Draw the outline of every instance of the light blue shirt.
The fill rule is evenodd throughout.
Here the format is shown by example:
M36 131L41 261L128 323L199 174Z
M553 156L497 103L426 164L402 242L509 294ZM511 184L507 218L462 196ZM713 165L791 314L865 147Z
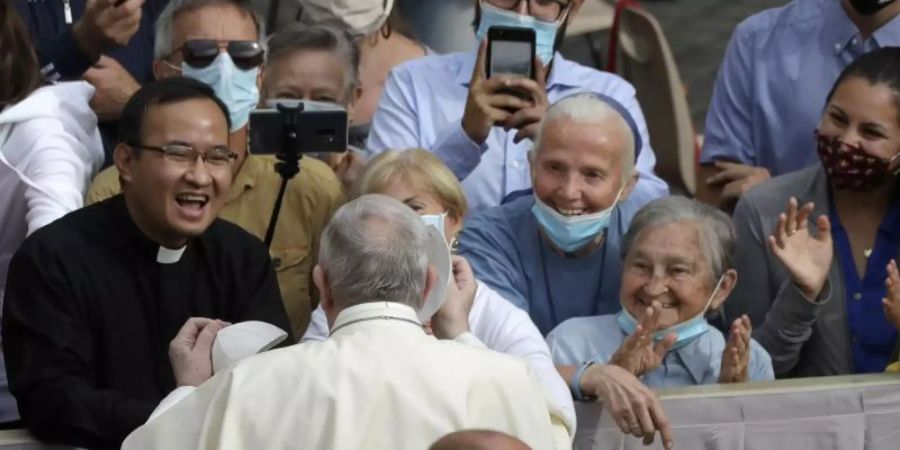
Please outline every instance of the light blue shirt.
M876 31L872 37L864 41L842 7L840 0L795 0L784 7L766 10L747 19L738 26L728 46L715 86L710 109L708 113L701 161L730 160L767 168L773 176L797 170L818 162L813 135L822 114L827 96L841 71L856 58L867 52L886 46L900 46L900 16L896 17Z
M528 313L543 335L568 318L614 313L621 309L618 298L621 270L620 242L633 216L642 203L630 196L618 205L612 213L605 243L593 252L582 257L565 257L558 254L539 235L539 225L531 212L535 197L528 195L501 206L474 213L467 219L459 240L459 251L470 263L478 279L487 284L515 305Z
M554 363L561 365L576 365L591 361L604 365L620 347L627 337L616 322L616 315L599 316L570 319L552 331L547 337ZM641 379L644 384L654 389L670 388L718 383L721 366L721 357L726 345L726 340L721 332L710 326L708 331L685 346L668 353L659 367L643 375ZM748 369L749 381L762 381L775 379L770 357L763 347L751 338L751 351Z
M527 153L533 145L529 139L513 144L516 129L509 132L495 126L484 143L480 146L473 142L463 130L461 124L477 52L471 52L431 56L409 61L393 69L386 82L372 125L367 146L369 152L376 154L388 149L403 150L411 148L424 148L439 156L461 181L471 209L476 210L498 205L508 194L532 187ZM644 144L636 163L640 178L631 195L648 201L668 194L667 184L654 175L655 157L649 145L649 137L645 121L632 86L616 75L603 72L568 61L557 52L547 84L548 100L553 102L572 93L589 91L603 94L613 98L626 107L637 124Z

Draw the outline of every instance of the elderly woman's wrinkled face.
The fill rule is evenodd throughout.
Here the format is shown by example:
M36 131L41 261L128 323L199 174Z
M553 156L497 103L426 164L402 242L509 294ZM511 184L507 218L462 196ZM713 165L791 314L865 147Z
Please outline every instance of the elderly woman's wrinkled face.
M653 301L661 303L659 328L664 329L690 319L703 312L714 291L717 284L702 246L698 227L693 221L680 221L645 229L636 237L624 262L620 292L623 305L639 322Z

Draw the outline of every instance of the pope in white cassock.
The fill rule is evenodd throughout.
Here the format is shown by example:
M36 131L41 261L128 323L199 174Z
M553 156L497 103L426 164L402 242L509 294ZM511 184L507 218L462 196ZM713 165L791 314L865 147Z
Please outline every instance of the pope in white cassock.
M475 295L475 279L466 261L455 256L443 306L428 293L444 291L440 271L428 249L435 241L444 242L409 207L384 195L364 195L339 209L322 235L319 263L312 274L332 333L325 341L300 344L250 357L204 381L212 372L209 350L212 338L202 332L187 341L176 337L169 352L180 387L164 400L152 418L127 438L122 449L251 449L274 448L317 449L425 449L446 434L463 429L492 429L514 435L536 450L571 448L571 439L558 411L552 411L543 391L524 360L482 348L468 331L467 316ZM429 317L440 306L430 320L435 336L425 334L420 317Z

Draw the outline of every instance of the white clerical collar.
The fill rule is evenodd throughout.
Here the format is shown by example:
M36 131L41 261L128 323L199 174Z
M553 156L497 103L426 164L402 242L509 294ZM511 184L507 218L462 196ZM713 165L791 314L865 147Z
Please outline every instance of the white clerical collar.
M372 302L361 304L346 308L339 313L331 330L332 335L340 329L356 323L378 320L388 320L400 322L405 322L417 326L421 329L422 325L418 318L415 310L409 306L404 304L392 302Z
M178 249L170 249L160 245L157 256L156 261L161 264L173 264L178 262L182 256L186 248L186 245Z

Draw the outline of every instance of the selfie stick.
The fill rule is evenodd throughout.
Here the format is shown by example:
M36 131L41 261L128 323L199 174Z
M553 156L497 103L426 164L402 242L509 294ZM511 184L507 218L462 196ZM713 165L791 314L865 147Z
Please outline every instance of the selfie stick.
M302 156L298 150L300 146L299 139L297 132L301 114L304 110L304 104L300 102L294 107L281 104L276 105L277 110L281 113L282 121L282 150L275 156L279 161L276 165L276 171L283 179L275 202L264 242L270 248L288 181L300 172L300 160Z

